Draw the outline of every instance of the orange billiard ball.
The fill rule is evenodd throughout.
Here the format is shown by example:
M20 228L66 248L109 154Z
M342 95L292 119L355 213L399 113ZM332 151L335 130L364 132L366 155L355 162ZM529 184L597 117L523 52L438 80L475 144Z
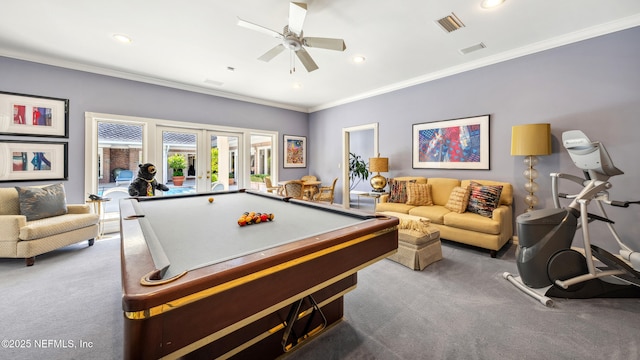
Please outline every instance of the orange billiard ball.
M213 197L209 197L208 199L209 203L213 203L214 202L214 198Z

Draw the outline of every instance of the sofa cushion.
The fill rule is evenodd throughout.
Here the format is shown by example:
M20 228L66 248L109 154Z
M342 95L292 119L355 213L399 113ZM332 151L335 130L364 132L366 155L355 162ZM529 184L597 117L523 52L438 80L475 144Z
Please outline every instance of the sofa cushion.
M413 205L408 205L404 203L381 202L380 202L378 203L377 203L375 208L376 212L386 211L390 211L399 213L408 214L411 209L415 208L415 206Z
M406 184L407 192L407 205L413 205L420 206L424 205L429 206L433 205L431 197L431 184L418 184L410 182Z
M42 187L15 187L18 192L20 210L20 214L26 216L27 221L36 220L66 214L67 210L66 198L63 183Z
M431 220L432 223L437 224L443 224L444 218L443 220L445 214L452 212L443 206L437 205L432 206L420 206L414 207L408 211L409 214L415 216L425 217Z
M407 202L407 191L406 186L407 182L415 182L415 180L402 181L400 180L392 179L389 181L390 191L388 202L395 203L403 203L403 204Z
M493 210L498 207L503 186L501 185L483 185L475 182L471 182L470 189L471 189L468 207L467 206L467 211L487 217L492 217Z
M69 214L30 221L25 226L20 229L19 240L32 240L69 232L78 229L90 226L97 224L99 219L97 214L92 214Z
M427 183L431 185L431 190L432 200L435 205L439 205L443 206L447 204L451 191L456 187L461 185L460 180L456 179L448 178L429 178Z
M452 191L450 195L449 199L445 207L446 208L457 213L461 213L465 212L468 205L470 193L470 188L468 187L465 188L461 187L455 187Z
M444 216L444 225L449 227L477 232L477 233L492 234L496 235L500 234L501 228L500 222L471 212L460 213L450 212Z

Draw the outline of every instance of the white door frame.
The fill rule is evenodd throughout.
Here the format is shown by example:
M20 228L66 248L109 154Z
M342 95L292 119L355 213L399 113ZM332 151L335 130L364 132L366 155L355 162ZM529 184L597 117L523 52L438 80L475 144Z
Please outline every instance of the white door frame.
M373 144L374 146L374 154L379 154L379 136L378 132L379 127L379 123L372 123L353 127L343 128L342 133L343 143L342 148L343 162L343 175L342 202L344 208L350 208L350 186L349 175L350 133L353 132L365 130L373 130L374 134Z

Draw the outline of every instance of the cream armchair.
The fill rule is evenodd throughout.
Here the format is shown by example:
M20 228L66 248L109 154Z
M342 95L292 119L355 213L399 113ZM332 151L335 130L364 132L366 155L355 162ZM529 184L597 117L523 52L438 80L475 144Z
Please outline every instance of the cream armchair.
M0 257L13 258L25 258L27 267L33 265L35 261L35 256L88 239L88 246L93 245L94 240L98 235L98 214L91 214L89 205L84 204L72 205L63 204L66 208L66 213L59 215L29 220L27 215L21 214L21 205L18 191L13 187L9 188L0 188ZM33 208L47 209L47 205L38 204L37 199L31 203ZM48 187L33 187L29 189L44 189Z

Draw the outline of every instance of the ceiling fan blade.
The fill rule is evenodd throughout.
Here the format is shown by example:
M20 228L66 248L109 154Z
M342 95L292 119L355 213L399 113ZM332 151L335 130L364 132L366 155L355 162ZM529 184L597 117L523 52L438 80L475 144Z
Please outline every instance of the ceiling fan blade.
M310 37L306 37L302 40L304 45L310 47L327 49L331 50L344 51L346 48L346 46L343 39L326 38Z
M286 49L285 48L282 44L279 44L271 49L257 59L259 60L267 62L269 61L279 54Z
M318 69L317 65L311 57L309 53L303 48L301 48L301 49L295 52L297 56L308 72L311 72Z
M295 33L297 35L301 34L307 11L307 4L295 2L290 2L289 18L288 27L290 31Z
M257 31L275 38L279 39L283 39L283 35L282 34L275 31L259 25L246 21L242 19L238 18L238 20L237 24L240 26L253 30Z

